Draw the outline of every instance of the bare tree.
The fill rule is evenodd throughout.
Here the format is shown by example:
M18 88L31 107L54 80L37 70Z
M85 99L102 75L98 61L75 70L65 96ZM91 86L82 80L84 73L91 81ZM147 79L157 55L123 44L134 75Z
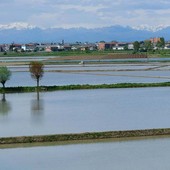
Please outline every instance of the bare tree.
M32 61L34 62L31 62L29 66L29 70L31 74L31 77L37 81L37 98L39 101L39 82L42 77L43 77L44 71L44 64L42 62L36 61Z

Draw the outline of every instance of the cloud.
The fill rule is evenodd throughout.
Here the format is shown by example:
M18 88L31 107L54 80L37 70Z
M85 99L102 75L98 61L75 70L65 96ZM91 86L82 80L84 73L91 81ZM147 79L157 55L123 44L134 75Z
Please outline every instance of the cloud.
M100 10L108 7L104 7L106 6L100 4L95 6L91 6L93 5L89 6L75 5L70 4L68 5L59 5L58 7L63 10L73 10L82 11L86 12L95 13Z
M72 27L85 27L89 28L106 26L115 25L124 25L134 26L147 24L153 26L159 24L163 24L170 25L169 13L170 9L170 0L156 0L152 1L144 0L119 0L115 1L111 0L31 0L27 1L19 0L0 0L0 6L1 10L0 13L2 17L0 24L6 24L12 22L24 22L46 28L49 27L63 27L67 28Z

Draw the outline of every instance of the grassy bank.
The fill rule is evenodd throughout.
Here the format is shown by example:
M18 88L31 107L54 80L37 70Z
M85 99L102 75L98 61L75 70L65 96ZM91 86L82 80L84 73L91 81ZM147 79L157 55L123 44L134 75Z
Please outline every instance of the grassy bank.
M50 135L32 136L11 137L0 138L0 144L10 144L29 143L35 143L54 142L62 142L66 141L68 142L72 141L89 140L109 139L131 138L142 137L147 137L151 136L154 137L164 135L164 136L168 135L169 137L170 133L170 128L165 128L167 129L154 129L136 130L117 131L99 132L82 133L74 134L62 134Z
M0 52L0 57L11 57L28 56L36 56L34 57L39 56L90 56L88 55L93 56L107 55L114 54L134 54L133 50L92 50L94 51L87 50L85 51L77 50L75 51L55 51L47 52L43 51L33 52L15 52L11 51L7 52L4 56L4 53L2 52ZM152 53L150 53L148 52L147 54L149 55L152 54L158 54L159 56L160 52ZM146 54L146 52L137 52L139 53L135 53L138 54ZM170 52L168 53L169 52L165 53L165 52L162 54L169 54Z
M101 51L96 50L92 51L64 51L48 52L44 52L46 51L40 52L42 51L38 52L7 52L7 53L5 56L3 52L0 53L0 57L9 57L26 56L83 56L81 55L86 56L90 55L94 56L107 55L111 53L119 53L132 54L132 51L117 51L109 50Z
M0 57L10 57L27 56L60 56L89 56L87 55L96 56L104 55L117 54L134 54L134 51L132 50L111 50L97 51L99 50L89 51L91 50L82 51L76 50L78 51L65 51L47 52L43 51L33 52L13 52L11 51L7 52L4 56L4 52L0 52ZM170 50L153 50L155 51L151 51L147 52L148 57L170 57ZM135 54L146 54L146 52L139 52Z
M132 88L149 87L166 87L170 86L170 82L162 82L160 83L127 83L109 84L91 85L88 84L84 85L74 85L56 86L41 86L41 91L49 91L66 90L72 90L89 89L100 89L117 88ZM36 91L36 87L7 87L5 91L7 93L17 93L28 92L32 92ZM1 89L0 87L0 93L4 92L3 91L2 87Z

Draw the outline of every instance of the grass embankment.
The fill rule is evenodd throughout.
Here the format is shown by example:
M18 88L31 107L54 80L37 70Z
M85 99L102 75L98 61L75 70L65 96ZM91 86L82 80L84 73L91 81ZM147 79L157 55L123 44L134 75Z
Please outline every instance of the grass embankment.
M64 51L48 52L43 52L45 51L41 52L7 52L7 53L5 56L1 51L0 56L1 57L10 57L27 56L36 56L34 57L39 56L88 56L90 55L95 56L106 55L112 53L121 53L132 54L132 51L117 51L109 50L103 51L99 51L95 50L97 51Z
M166 87L170 86L170 82L162 82L160 83L126 83L110 84L92 85L87 84L85 85L74 85L56 86L41 86L41 91L49 91L66 90L72 90L89 89L100 89L117 88L132 88L149 87ZM6 93L15 93L30 92L34 92L36 89L36 87L7 87L5 90ZM0 90L1 94L3 91L3 90L1 87Z
M96 50L92 51L88 50L86 51L65 51L47 52L43 51L33 52L11 52L11 51L6 53L6 55L5 56L3 52L0 52L0 57L10 57L27 56L60 56L89 56L87 55L96 56L112 54L134 54L133 50L108 50L100 51ZM147 54L149 58L150 57L170 57L170 50L155 50L146 52L142 52L134 53L136 54Z
M136 130L117 131L99 132L82 133L74 134L62 134L50 135L32 136L11 137L0 138L0 144L10 144L29 143L35 143L54 142L61 142L68 141L66 142L75 141L92 140L111 139L130 138L143 137L147 137L152 136L152 137L164 135L170 135L170 129L168 128L166 129L154 129Z

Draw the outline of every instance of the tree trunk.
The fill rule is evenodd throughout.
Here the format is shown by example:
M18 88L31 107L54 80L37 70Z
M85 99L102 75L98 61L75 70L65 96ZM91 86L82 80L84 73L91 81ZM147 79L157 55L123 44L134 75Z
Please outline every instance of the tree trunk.
M2 91L4 95L5 91L5 82L1 82L3 86L3 91Z
M39 100L39 78L37 78L37 100Z
M5 88L5 82L2 82L3 88L4 90Z

